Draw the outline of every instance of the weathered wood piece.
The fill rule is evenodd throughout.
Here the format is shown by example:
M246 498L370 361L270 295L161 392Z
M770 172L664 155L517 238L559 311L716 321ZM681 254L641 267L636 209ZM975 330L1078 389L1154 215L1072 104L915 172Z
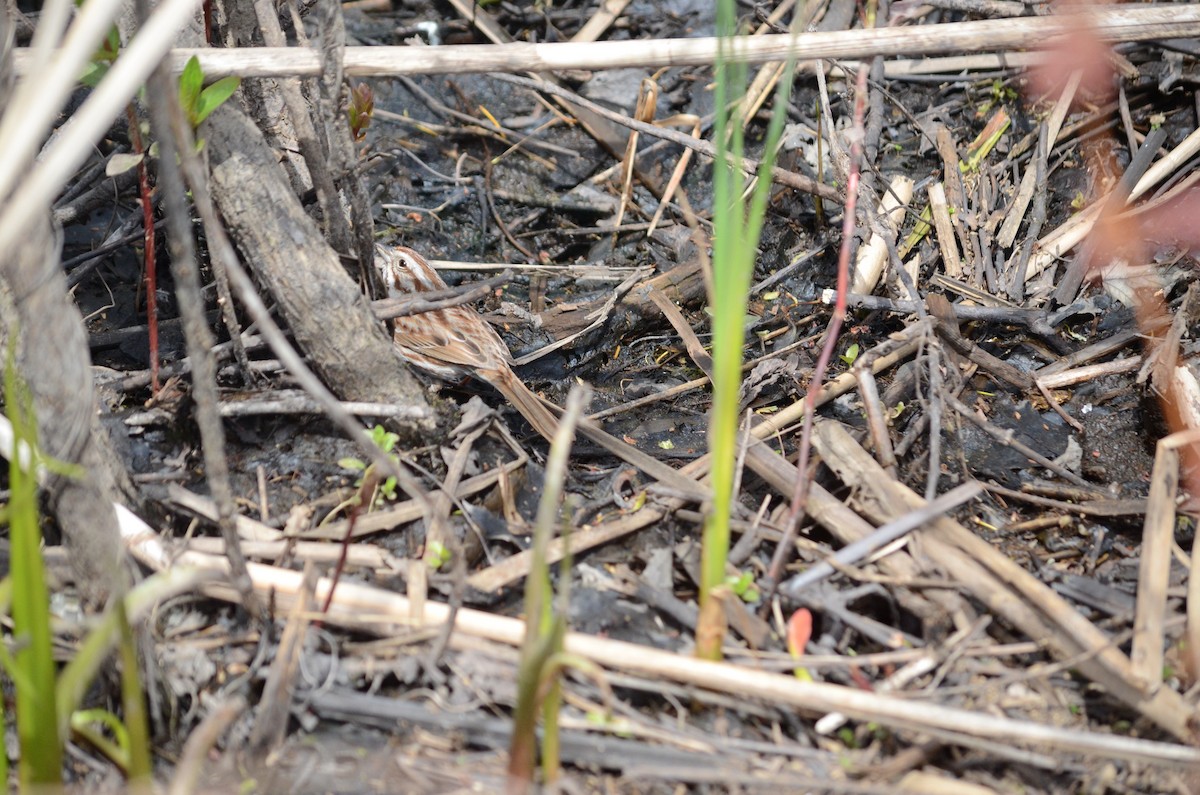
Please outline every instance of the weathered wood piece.
M230 232L258 279L274 297L299 346L309 357L315 371L342 399L425 407L424 393L404 367L384 329L374 318L368 303L292 192L276 156L246 115L227 104L211 115L206 131L211 160L213 194Z

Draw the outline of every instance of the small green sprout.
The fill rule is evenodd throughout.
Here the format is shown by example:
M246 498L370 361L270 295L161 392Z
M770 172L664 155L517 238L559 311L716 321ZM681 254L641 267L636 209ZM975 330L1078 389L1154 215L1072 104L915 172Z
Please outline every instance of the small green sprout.
M433 541L428 544L425 551L424 558L425 564L435 571L439 571L449 563L452 557L451 551L442 543L437 541Z
M992 82L991 93L993 98L996 102L1003 103L1010 103L1016 99L1018 95L1015 89L1003 81L997 79Z
M738 575L730 575L726 581L732 591L745 602L753 604L758 603L761 599L761 593L755 584L753 575L749 572L743 572Z
M606 730L614 736L629 739L634 738L631 729L631 722L626 718L617 718L600 710L589 710L585 716L585 722L590 726Z
M857 343L853 343L847 348L845 352L839 356L841 360L847 367L851 367L859 356L860 348Z
M370 432L371 439L380 449L389 454L394 450L400 438L397 434L388 431L377 424ZM389 476L377 486L372 506L378 506L383 504L385 500L394 501L397 497L395 477ZM337 462L339 467L363 473L355 483L356 487L361 487L374 465L369 465L356 457L344 457Z
M180 104L185 115L194 131L217 108L231 97L240 85L240 77L230 76L221 79L204 88L204 75L197 57L193 55L186 64L180 76L179 90ZM203 140L197 140L197 151L203 147Z

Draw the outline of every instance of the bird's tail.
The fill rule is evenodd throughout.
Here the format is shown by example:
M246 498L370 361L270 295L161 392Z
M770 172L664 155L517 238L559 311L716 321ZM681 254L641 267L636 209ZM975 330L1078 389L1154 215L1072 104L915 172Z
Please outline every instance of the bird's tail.
M523 384L512 371L507 369L490 373L487 379L522 415L541 436L552 442L559 425L558 419L536 394Z
M685 494L695 495L700 499L708 498L708 490L693 479L677 471L669 465L604 431L598 425L586 420L581 421L577 429L579 434L637 468L656 480ZM555 410L524 385L511 370L488 372L486 380L501 392L509 401L543 437L552 442L559 423Z

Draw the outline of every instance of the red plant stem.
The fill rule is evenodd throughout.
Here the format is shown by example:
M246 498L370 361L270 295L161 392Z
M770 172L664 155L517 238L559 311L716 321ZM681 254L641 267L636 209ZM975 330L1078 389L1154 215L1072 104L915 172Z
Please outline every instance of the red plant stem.
M856 225L855 214L860 176L859 164L862 157L865 134L865 115L868 65L862 65L857 72L853 121L853 134L844 208L843 227L837 274L836 301L823 346L811 378L807 394L798 465L798 475L792 499L792 506L788 527L792 532L806 504L809 482L807 472L811 446L811 436L816 400L846 314L846 294L848 290L849 261Z
M344 571L348 555L348 549L354 537L354 531L361 509L361 504L355 504L350 507L346 531L341 543L341 547L338 559L330 579L331 583L327 593L325 601L321 609L321 614L327 614L330 608L336 588Z
M354 537L354 532L360 513L369 508L374 500L379 486L383 479L372 466L365 471L355 499L350 505L346 531L341 543L341 548L337 562L330 578L331 582L325 601L321 609L321 613L328 613L337 586L344 571L348 555L348 549Z
M144 243L144 266L146 290L146 303L151 379L151 394L155 396L159 392L158 371L158 326L156 289L157 285L156 271L155 232L153 204L145 156L138 165L139 189L143 213ZM131 103L127 108L127 117L133 149L136 154L145 154L135 110Z

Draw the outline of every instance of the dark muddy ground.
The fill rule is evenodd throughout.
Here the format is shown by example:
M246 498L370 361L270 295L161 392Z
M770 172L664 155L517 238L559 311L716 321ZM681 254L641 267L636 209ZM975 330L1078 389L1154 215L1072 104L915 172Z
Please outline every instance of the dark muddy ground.
M485 75L371 80L377 111L361 151L379 238L457 265L443 272L451 285L496 273L471 263L515 265L515 276L477 305L519 358L567 334L561 309L604 300L640 268L639 281L697 259L697 248L676 205L650 237L644 231L659 202L638 183L619 235L612 232L620 178L593 179L618 161L560 111L528 90ZM1127 651L1145 505L1157 441L1169 431L1157 395L1128 368L1048 392L1080 428L1072 427L1037 389L1015 389L986 364L929 335L920 359L879 373L901 482L925 494L930 464L930 394L949 389L972 411L1085 483L1073 483L942 406L938 494L970 478L999 486L955 512L956 519L1057 592ZM610 682L623 728L606 734L586 725L602 694L588 678L574 677L564 711L569 792L892 791L908 776L939 775L983 792L1185 792L1177 772L1145 765L975 742L853 720L830 735L816 732L812 714L767 701L613 671ZM239 757L254 711L245 713L220 741L204 789L270 792L491 792L502 787L515 675L513 652L490 644L455 646L430 666L427 636L387 642L328 626L311 631L294 698L290 738L268 765ZM870 663L810 668L816 679L873 690L899 667L885 653L938 649L939 667L904 686L910 698L1057 726L1169 741L1170 734L1075 673L1045 642L993 614L951 573L933 564L915 586L867 568L832 578L822 595L747 605L765 621L760 650L789 667L777 619L808 603L817 623L806 654L868 657ZM67 230L66 258L92 335L92 352L129 466L175 532L207 533L167 495L168 484L207 494L185 383L152 400L143 380L148 352L136 252L131 243L78 266L71 264L137 213L127 181L119 196ZM679 468L705 453L708 386L673 390L703 376L661 314L635 301L565 347L517 369L528 384L559 405L576 378L596 387L590 411L603 412L658 393L662 400L613 412L602 420L608 432ZM1032 104L1020 70L885 79L870 186L904 173L918 184L900 239L912 229L944 162L926 136L938 124L948 130L961 155L1002 106L1013 121L989 157L963 216L992 236L1024 171L1045 106ZM769 210L748 318L747 357L764 357L745 404L764 418L803 399L830 311L820 295L835 283L841 207L778 187ZM695 504L577 558L571 575L570 626L576 631L687 654L693 644L699 526ZM356 475L337 462L359 453L320 417L276 414L226 420L239 510L277 529L303 510L302 530L312 530L352 493ZM459 406L477 395L494 408L531 459L503 483L462 498L453 517L477 573L528 547L547 445L494 391L471 381L436 385L444 433L402 452L432 490L445 475ZM238 610L192 599L165 607L153 633L167 697L153 717L162 760L170 763L222 689L254 663L256 642ZM1042 334L1015 320L958 318L959 336L1025 375L1108 337L1139 329L1135 314L1095 285L1084 285L1079 306ZM1089 141L1112 136L1118 177L1130 160L1116 107L1085 105L1070 115L1049 161L1042 232L1053 229L1101 193L1088 163ZM1165 127L1168 151L1197 129L1195 97L1187 86L1165 88L1167 71L1194 69L1190 54L1165 61L1162 46L1139 43L1119 50L1141 73L1123 80L1131 128ZM711 113L710 69L673 68L567 74L563 82L583 96L630 115L644 78L658 83L656 117ZM566 482L576 527L597 526L638 512L646 484L608 453L580 441ZM432 21L444 39L476 40L472 27L422 2L384 11L346 8L347 32L357 44L400 44ZM754 541L738 546L738 568L762 584L788 517L787 497L748 470L741 483L742 516L753 518L768 497ZM632 1L609 38L670 38L711 34L709 3ZM590 3L500 5L483 7L518 41L569 38L595 12ZM424 529L415 521L362 539L389 554L387 566L349 568L346 580L405 590L405 563L424 552ZM912 312L852 307L828 378L850 370L851 345L864 353L917 322ZM791 99L784 167L816 178L810 161L819 93L811 72L800 78ZM1174 312L1195 280L1196 265L1185 246L1158 239L1153 255L1166 277L1160 299ZM523 613L520 581L493 591L456 588L451 575L433 575L431 599L464 592L465 605L512 617ZM929 235L913 251L922 254L919 290L946 294L956 306L995 305L940 281L937 245ZM821 524L805 521L787 572L800 572L841 545ZM967 595L963 615L915 616L902 593L927 591ZM228 403L293 385L268 364L265 379L248 385L230 365L220 383ZM494 428L476 442L466 476L478 475L518 455ZM704 218L712 210L711 170L693 162L682 182L693 210ZM865 431L863 402L854 390L821 408L821 415ZM680 155L678 147L660 146L637 165L662 183ZM1168 629L1168 688L1183 692L1191 685L1174 653L1183 628ZM1186 569L1181 554L1172 565L1169 614L1181 619ZM707 342L705 303L698 292L681 307L688 324ZM831 116L848 120L852 110L847 83L831 77ZM158 342L165 363L182 357L182 336L168 323ZM854 499L850 482L820 468L816 479L839 498ZM1023 300L1003 303L1017 313L1046 306L1047 289L1034 286ZM970 285L1004 297L1003 278L980 269ZM165 267L159 312L176 315ZM794 456L799 434L789 430L774 444ZM1190 549L1194 525L1181 517L1177 542ZM924 23L967 19L961 12L933 11ZM930 385L928 356L939 356L942 384ZM1017 244L990 249L1000 263L1020 252ZM1134 338L1105 359L1141 352ZM909 779L910 791L933 791L928 779ZM268 560L300 565L292 552ZM872 633L857 618L896 633ZM894 281L876 294L899 297Z

